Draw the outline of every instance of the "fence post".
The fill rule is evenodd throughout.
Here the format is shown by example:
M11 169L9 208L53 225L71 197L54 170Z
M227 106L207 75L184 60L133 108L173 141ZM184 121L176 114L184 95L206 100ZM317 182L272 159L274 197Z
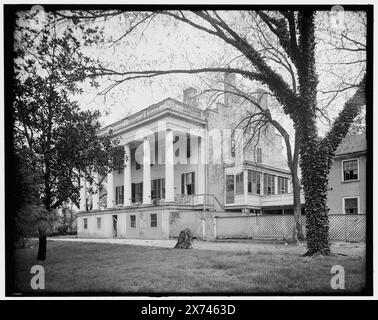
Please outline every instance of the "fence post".
M217 237L217 216L214 216L213 219L213 227L214 239L218 238Z

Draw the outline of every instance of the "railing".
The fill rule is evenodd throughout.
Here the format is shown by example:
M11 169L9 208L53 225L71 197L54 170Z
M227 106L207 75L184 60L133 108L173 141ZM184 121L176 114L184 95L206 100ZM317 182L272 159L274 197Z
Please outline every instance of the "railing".
M213 209L214 207L214 201L210 194L197 194L189 195L181 194L177 194L175 197L175 203L179 205L197 206L201 205L203 206L203 210L209 209Z
M207 210L214 211L225 211L225 209L216 196L212 194L194 194L190 195L180 194L175 194L174 205L190 206L194 207L198 207L202 206L203 211ZM131 206L127 207L122 204L115 204L113 208L109 209L112 210L123 209L133 207L135 208L144 206L143 205L142 201L136 202L134 198L132 200ZM167 204L164 199L157 198L152 200L152 205L163 205ZM107 210L106 206L101 206L99 210Z
M284 194L272 194L268 195L250 194L237 194L233 197L235 202L227 202L225 206L245 205L262 206L266 206L289 205L293 205L293 193L286 193ZM301 192L300 197L302 205L305 201L303 192Z
M220 211L220 210L224 211L224 207L223 206L214 194L198 194L188 195L178 194L175 196L175 200L176 204L182 205L197 206L202 205L203 207L203 211L208 210L216 210Z

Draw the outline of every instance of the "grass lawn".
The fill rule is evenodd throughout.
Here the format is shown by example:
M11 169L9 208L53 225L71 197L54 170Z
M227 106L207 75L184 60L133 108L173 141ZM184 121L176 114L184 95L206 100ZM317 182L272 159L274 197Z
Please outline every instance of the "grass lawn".
M238 252L193 249L185 250L129 245L48 241L47 261L41 263L36 261L37 248L35 243L29 249L19 249L15 251L16 261L16 284L17 292L33 292L30 287L30 270L32 265L39 264L45 266L45 292L84 292L157 293L161 292L172 293L238 293L242 295L250 293L336 293L330 286L331 275L330 270L333 265L342 265L345 270L345 290L337 290L341 294L352 292L357 293L365 288L365 256L337 256L310 258L302 257L289 246L280 246L276 251Z

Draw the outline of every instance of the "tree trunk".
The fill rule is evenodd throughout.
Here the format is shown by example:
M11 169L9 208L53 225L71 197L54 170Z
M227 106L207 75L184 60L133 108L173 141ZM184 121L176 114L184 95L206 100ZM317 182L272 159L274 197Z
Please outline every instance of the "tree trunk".
M307 223L306 230L307 247L308 251L305 255L311 256L315 254L329 255L331 253L329 239L329 226L327 201L328 189L328 179L329 167L327 157L325 156L321 145L312 149L314 151L303 156L301 160L302 175L304 182L306 219Z
M300 196L301 187L299 179L296 173L292 175L293 187L293 201L294 223L293 240L294 242L303 241L305 240L305 237L303 231L301 220L302 209L301 205Z
M47 241L46 236L46 232L44 228L39 228L39 242L38 251L37 260L45 260L46 258L46 243Z

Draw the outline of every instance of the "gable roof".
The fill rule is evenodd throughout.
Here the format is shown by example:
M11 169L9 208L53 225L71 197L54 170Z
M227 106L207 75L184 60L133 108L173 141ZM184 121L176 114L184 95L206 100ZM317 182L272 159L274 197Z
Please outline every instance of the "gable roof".
M341 144L339 146L336 151L336 156L346 154L367 151L367 147L366 134L359 134L357 135L353 135L347 136L343 139Z

